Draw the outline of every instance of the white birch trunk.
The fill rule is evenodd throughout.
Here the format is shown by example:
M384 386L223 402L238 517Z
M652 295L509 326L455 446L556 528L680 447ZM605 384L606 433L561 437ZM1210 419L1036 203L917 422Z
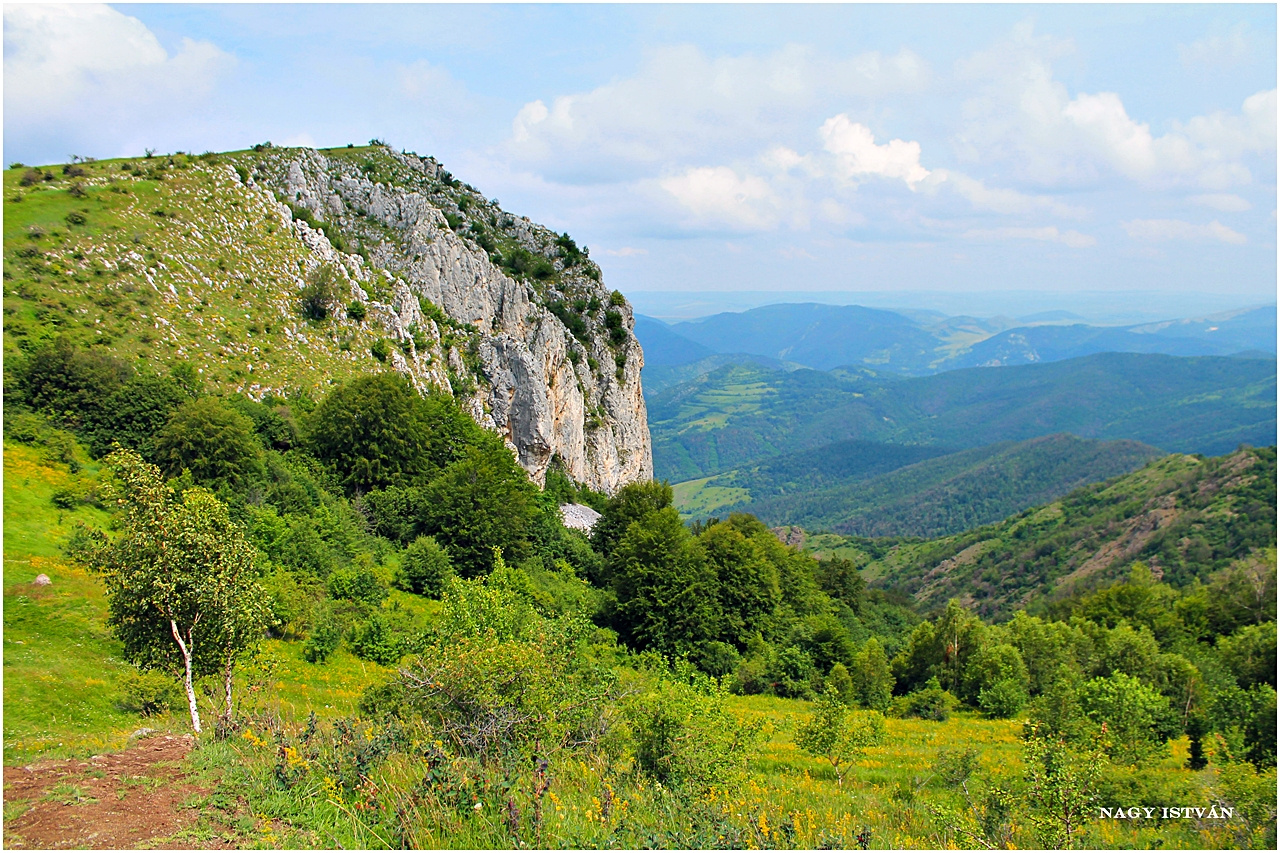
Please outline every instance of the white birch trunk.
M171 619L170 622L172 634L179 646L184 659L185 669L185 675L184 684L188 700L193 729L197 733L202 732L195 691L193 686L192 665L192 659L190 651L180 633L175 620Z

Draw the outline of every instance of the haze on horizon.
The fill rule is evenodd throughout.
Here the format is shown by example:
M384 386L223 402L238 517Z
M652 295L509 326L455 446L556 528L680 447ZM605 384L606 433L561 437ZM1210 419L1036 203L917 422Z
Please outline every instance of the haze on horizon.
M282 145L333 146L375 138L437 159L508 209L573 235L604 268L606 280L643 304L675 291L732 294L874 294L886 305L922 294L1029 294L1037 309L1117 301L1216 306L1274 303L1276 292L1276 9L1273 5L949 6L7 5L4 10L4 162L62 163L73 154L105 158L157 152L241 149L266 139Z

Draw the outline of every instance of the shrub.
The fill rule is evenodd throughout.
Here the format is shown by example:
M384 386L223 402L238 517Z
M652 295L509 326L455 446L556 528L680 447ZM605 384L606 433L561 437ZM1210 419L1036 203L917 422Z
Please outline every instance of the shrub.
M523 559L529 552L529 530L537 510L537 489L503 444L492 436L475 433L472 445L461 451L461 458L451 464L424 489L424 520L426 532L447 548L453 566L464 578L487 574L493 567L495 548L510 560Z
M388 591L369 565L357 565L352 567L337 569L330 574L327 581L327 588L331 598L362 602L376 607L388 596Z
M385 362L391 352L389 342L384 338L380 338L370 347L370 352L379 362Z
M883 715L876 711L857 712L849 710L833 685L829 685L816 704L813 717L798 730L795 739L796 745L809 754L827 759L836 773L838 785L842 786L844 776L852 762L869 748L882 742L887 731Z
M835 690L841 701L847 705L855 703L854 684L847 667L841 662L836 661L826 679L826 684Z
M365 318L367 314L366 305L358 300L353 300L347 307L347 317L357 322L362 322Z
M34 444L39 443L45 433L46 427L45 420L34 412L10 412L3 420L3 427L6 437L13 441L26 444Z
M137 376L110 397L101 418L94 426L89 437L89 449L94 456L101 457L110 452L114 443L136 450L145 458L154 458L155 440L177 408L189 397L173 379L151 376Z
M170 676L153 670L134 670L127 673L122 681L122 696L117 704L122 711L149 716L166 712L176 706L180 706L182 702L176 681Z
M330 316L334 304L339 299L341 279L335 265L324 262L309 274L307 281L299 295L301 311L309 320L323 321Z
M1021 681L1011 678L1006 678L980 691L978 699L979 707L989 716L995 718L1009 718L1018 713L1028 701L1026 689Z
M370 618L352 628L349 638L349 643L353 654L362 659L371 661L387 666L392 666L399 661L403 653L401 645L391 632L384 616L380 613L374 613Z
M303 645L302 653L304 658L312 663L320 664L325 662L339 646L343 632L340 624L337 620L331 607L325 605L319 611L314 624Z
M449 579L454 573L446 550L439 545L436 540L428 536L420 536L406 549L395 577L395 586L405 591L432 598L440 598L446 587Z
M955 700L947 692L942 689L936 677L930 679L923 688L911 693L899 700L901 717L911 717L942 722L948 719Z
M1154 690L1132 677L1120 672L1106 678L1094 678L1083 685L1081 704L1086 715L1095 725L1106 726L1103 748L1111 758L1119 763L1137 764L1148 760L1162 752L1172 728L1171 711L1167 700Z
M118 359L98 352L78 349L69 339L61 336L35 350L23 361L18 370L17 383L20 399L27 405L73 427L95 422L106 409L106 403L133 375L133 368Z
M580 651L592 631L591 624L578 617L544 618L533 612L518 594L490 581L452 581L446 594L438 628L428 648L403 668L398 690L382 690L382 704L394 703L397 714L420 717L452 751L489 763L514 758L546 757L562 750L586 751L600 746L613 730L616 720L615 673L593 665Z
M729 784L742 773L761 740L762 721L742 721L726 707L726 693L716 682L700 674L682 672L678 678L662 677L652 690L634 700L626 710L633 732L635 762L639 770L656 781L692 795Z
M850 675L854 700L862 707L883 712L889 711L892 701L892 693L895 683L889 662L878 639L872 636L855 657L853 669Z
M317 408L311 418L308 443L313 454L335 474L349 494L413 482L453 461L466 441L479 431L460 411L455 403L442 395L420 396L404 378L390 372L356 379L330 393Z

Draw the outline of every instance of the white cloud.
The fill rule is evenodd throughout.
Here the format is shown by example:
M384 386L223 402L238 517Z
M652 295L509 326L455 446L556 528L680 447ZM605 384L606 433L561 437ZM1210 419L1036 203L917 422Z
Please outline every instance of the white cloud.
M1029 195L1012 189L987 187L984 182L959 172L943 169L933 170L925 185L930 191L942 187L949 188L968 201L975 210L1011 215L1045 212L1072 218L1083 218L1088 212L1079 206L1065 204L1052 198L1040 195Z
M1144 242L1188 241L1195 242L1216 241L1238 245L1248 242L1245 236L1222 224L1216 220L1204 225L1169 219L1137 219L1120 223L1130 238Z
M871 130L863 125L851 121L847 115L841 114L827 120L819 130L824 150L835 156L837 167L837 176L848 181L874 176L904 180L913 190L916 184L928 177L929 173L920 163L921 147L918 142L895 139L881 145L876 144Z
M728 166L690 168L681 174L660 180L658 184L690 214L689 224L700 227L725 227L735 230L758 231L769 230L779 225L782 219L781 201L767 181L755 175L740 175Z
M1155 134L1149 123L1133 118L1116 92L1072 93L1053 76L1052 60L1072 50L1071 44L1035 37L1029 27L1019 27L1009 41L957 63L959 76L977 92L963 104L964 124L954 139L962 158L975 162L1007 162L1021 177L1046 185L1099 182L1109 172L1146 186L1161 187L1189 185L1218 190L1252 181L1246 155L1272 155L1276 145L1275 90L1260 92L1245 100L1239 113L1220 112L1173 123L1168 133Z
M603 250L605 255L617 257L629 257L647 255L649 250L641 248L637 248L629 246L625 246L616 250L608 249Z
M697 46L683 45L652 50L634 75L584 92L526 103L514 118L507 148L518 161L534 164L564 180L593 181L627 170L635 177L654 174L706 156L707 151L753 153L791 133L797 120L831 100L885 95L920 90L930 74L923 60L906 49L890 57L875 52L847 58L828 57L801 45L789 45L766 55L707 56Z
M105 5L6 5L4 9L4 63L6 112L12 110L26 117L56 115L71 107L92 107L96 99L108 99L118 106L145 101L155 102L207 92L219 76L232 67L235 59L208 42L183 39L179 51L171 56L142 22Z
M1191 202L1225 212L1244 212L1252 209L1252 204L1246 199L1235 194L1219 193L1212 194L1201 194L1188 197Z
M1029 240L1060 243L1072 248L1087 248L1096 245L1096 238L1074 230L1060 231L1055 225L1045 227L1006 227L990 229L972 229L965 232L962 236L969 239L986 240Z
M1242 22L1223 35L1212 35L1195 41L1188 45L1178 45L1179 58L1184 65L1190 67L1201 66L1220 69L1228 68L1241 64L1249 58L1251 51L1249 39L1246 35L1246 25Z

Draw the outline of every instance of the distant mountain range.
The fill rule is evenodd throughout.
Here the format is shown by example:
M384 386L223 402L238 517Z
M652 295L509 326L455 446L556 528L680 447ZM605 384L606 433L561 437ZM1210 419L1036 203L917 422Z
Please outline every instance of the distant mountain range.
M1208 317L1120 327L1090 326L1066 311L1044 312L1016 319L951 316L928 310L901 311L808 303L773 305L671 325L639 316L635 332L645 349L644 381L657 477L675 482L676 505L688 519L748 511L769 523L860 536L941 537L988 524L1093 483L1127 474L1166 452L1222 454L1242 445L1269 446L1276 442L1276 320L1274 308L1244 309Z
M636 334L644 349L647 367L670 368L693 364L716 353L760 356L822 370L843 366L866 366L884 372L915 377L965 367L1019 365L1063 360L1103 352L1152 353L1183 356L1228 355L1244 352L1276 354L1277 327L1275 306L1246 308L1205 317L1117 327L1087 325L1068 312L1045 312L1021 318L949 316L927 311L904 312L864 307L790 302L669 325L650 318L637 318Z
M1058 362L996 369L972 368L912 379L891 378L867 369L829 371L773 369L757 365L728 365L648 396L648 408L657 477L682 482L762 463L768 459L849 439L959 450L1005 441L1019 441L1064 432L1087 438L1138 441L1171 452L1214 454L1228 452L1241 443L1264 447L1276 442L1276 361L1268 359L1105 353Z

